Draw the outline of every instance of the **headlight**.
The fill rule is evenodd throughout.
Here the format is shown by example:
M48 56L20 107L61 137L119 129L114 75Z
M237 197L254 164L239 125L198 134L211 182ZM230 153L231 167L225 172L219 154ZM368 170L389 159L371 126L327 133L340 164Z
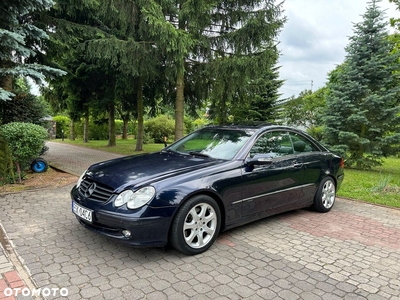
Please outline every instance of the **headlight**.
M84 175L86 174L87 170L85 170L79 178L77 182L76 186L78 189L83 180Z
M128 190L124 191L118 195L114 202L114 207L119 207L125 204L126 203L128 208L131 209L135 209L140 207L146 204L147 203L154 197L155 193L155 188L151 186L147 186L147 187L142 188L134 192L132 190Z

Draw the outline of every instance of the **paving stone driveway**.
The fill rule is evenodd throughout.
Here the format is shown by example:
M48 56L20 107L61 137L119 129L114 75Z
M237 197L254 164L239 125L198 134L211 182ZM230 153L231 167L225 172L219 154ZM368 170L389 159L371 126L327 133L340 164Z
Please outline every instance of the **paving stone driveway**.
M331 213L321 214L305 210L300 210L265 219L221 234L211 249L205 253L195 256L186 256L172 249L144 248L132 248L114 243L81 227L71 212L70 190L72 185L57 189L41 190L0 196L0 220L17 253L23 261L37 287L46 288L68 288L68 299L286 299L400 299L400 210L386 208L343 199L338 199ZM47 299L62 298L50 295Z

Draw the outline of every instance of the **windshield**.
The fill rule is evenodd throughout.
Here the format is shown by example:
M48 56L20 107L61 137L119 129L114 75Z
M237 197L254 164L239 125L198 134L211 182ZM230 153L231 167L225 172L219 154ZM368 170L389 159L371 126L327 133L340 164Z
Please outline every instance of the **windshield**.
M217 159L221 159L230 160L237 154L240 149L250 137L253 133L236 129L236 130L216 128L205 128L198 131L196 131L168 147L167 150L170 150L193 155L205 156Z

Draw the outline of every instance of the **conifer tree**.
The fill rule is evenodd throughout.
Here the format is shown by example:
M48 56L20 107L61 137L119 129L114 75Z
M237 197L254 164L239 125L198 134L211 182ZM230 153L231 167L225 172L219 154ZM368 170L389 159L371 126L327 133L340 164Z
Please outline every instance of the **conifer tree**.
M0 47L0 100L9 100L15 95L13 92L13 81L20 76L29 76L38 83L43 81L48 78L65 73L58 69L36 63L37 58L41 56L41 52L43 43L48 37L44 30L38 27L34 24L37 15L53 6L53 1L49 0L44 0L40 1L34 0L2 0L0 3L0 38L1 42Z
M279 67L267 68L264 76L255 79L249 82L249 84L244 86L241 95L242 99L239 98L235 100L236 105L232 105L230 110L233 123L249 123L253 122L258 123L269 123L274 122L278 117L278 110L277 101L280 95L277 91L283 83L283 80L278 79L279 75L278 71ZM240 102L240 106L236 104Z
M276 79L278 72L276 65L278 58L277 37L286 19L281 17L281 4L277 4L276 1L220 1L212 22L220 26L210 42L211 56L209 67L210 78L212 78L211 87L211 98L215 112L219 112L217 123L226 123L231 111L235 113L236 108L240 106L249 108L249 110L258 108L262 109L264 105L268 107L265 115L254 116L255 120L271 120L271 109L278 96L278 90L282 82Z
M241 105L251 91L250 85L267 74L268 70L275 67L277 57L276 38L286 19L280 18L281 7L271 0L231 1L211 1L201 0L165 1L143 0L144 11L152 34L160 48L164 50L167 64L174 76L175 90L176 94L175 103L175 140L183 135L183 124L184 108L189 104L186 86L190 83L186 80L193 74L199 74L207 79L202 82L196 77L198 85L197 93L190 94L204 97L203 90L210 91L210 96L216 111L221 112L218 123L225 123L230 108L234 105ZM206 66L199 68L199 63Z
M51 12L50 16L56 29L52 36L53 42L50 46L52 57L57 61L57 51L61 46L66 54L62 58L62 64L70 70L68 81L69 88L68 97L74 101L70 102L78 108L83 106L86 116L88 106L100 106L107 109L109 117L109 146L115 146L115 126L114 119L116 106L120 106L121 101L137 101L136 105L129 104L122 107L139 107L137 120L139 119L136 150L142 150L143 138L143 109L143 92L147 83L157 76L158 59L154 42L147 39L148 34L146 30L147 22L142 17L139 1L130 1L118 0L114 1L102 0L98 1L86 0L76 3L66 0L59 0L57 5ZM86 69L85 78L93 83L88 84L83 80L79 86L79 69ZM82 99L82 91L86 92L90 86L91 90L90 98ZM80 100L86 102L80 104Z
M387 27L382 10L378 6L379 0L372 0L363 17L363 21L354 25L354 35L350 37L350 42L346 49L347 55L345 61L339 70L330 78L324 116L326 127L324 132L327 144L333 145L333 149L345 155L347 165L354 166L358 168L370 168L379 164L382 157L398 151L395 146L400 140L399 92L400 94L399 75L400 68L399 61L400 53L391 54L393 47L388 38Z
M221 98L229 104L226 108L219 104L217 109L226 112L234 105L244 104L253 94L257 100L270 102L275 99L276 91L280 83L276 79L276 71L275 66L278 54L275 40L284 21L280 16L280 6L271 0L243 1L230 1L184 0L179 2L168 0L144 0L130 1L86 0L73 4L66 0L59 0L55 11L55 23L56 45L64 43L70 45L65 53L72 53L64 66L68 67L77 62L94 63L100 67L104 66L105 74L118 74L115 84L104 88L117 88L115 95L126 100L122 86L134 87L137 112L139 123L137 150L141 150L140 146L143 139L143 100L158 97L156 92L147 93L151 87L155 87L175 108L175 140L183 135L183 122L185 110L194 111L207 97L211 90L211 99L216 103ZM257 103L260 107L265 104L265 110L269 112L271 103ZM92 38L88 36L90 32L96 32ZM273 68L271 75L268 71Z

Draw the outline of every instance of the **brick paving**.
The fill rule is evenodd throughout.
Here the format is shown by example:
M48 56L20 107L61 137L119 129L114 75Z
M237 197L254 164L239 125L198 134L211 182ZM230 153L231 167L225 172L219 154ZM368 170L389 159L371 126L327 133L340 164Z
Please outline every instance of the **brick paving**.
M4 291L7 287L13 289L21 288L19 289L21 289L25 287L26 286L25 284L20 277L17 271L13 270L2 274L3 279L0 280L0 283L1 287L0 291L4 293Z
M26 286L25 282L21 279L17 271L12 268L14 267L10 267L10 270L0 274L0 300L8 300L17 299L22 297L25 298L22 294L22 290L27 287ZM4 260L5 256L0 255L0 260ZM12 292L15 291L17 292ZM19 297L17 296L20 295Z
M72 186L62 188L25 192L0 196L1 205L0 220L14 249L29 272L30 278L37 288L58 289L68 289L68 296L50 295L47 299L238 299L400 299L400 210L338 198L333 210L325 215L306 210L299 210L268 218L222 233L209 251L196 256L186 256L170 248L133 248L115 243L81 227L72 214L69 192ZM117 157L101 151L80 153L82 148L49 142L50 152L44 156L52 164L78 175L94 161ZM9 272L18 273L3 251L0 255L0 269L2 273L0 288L10 283L3 274Z

